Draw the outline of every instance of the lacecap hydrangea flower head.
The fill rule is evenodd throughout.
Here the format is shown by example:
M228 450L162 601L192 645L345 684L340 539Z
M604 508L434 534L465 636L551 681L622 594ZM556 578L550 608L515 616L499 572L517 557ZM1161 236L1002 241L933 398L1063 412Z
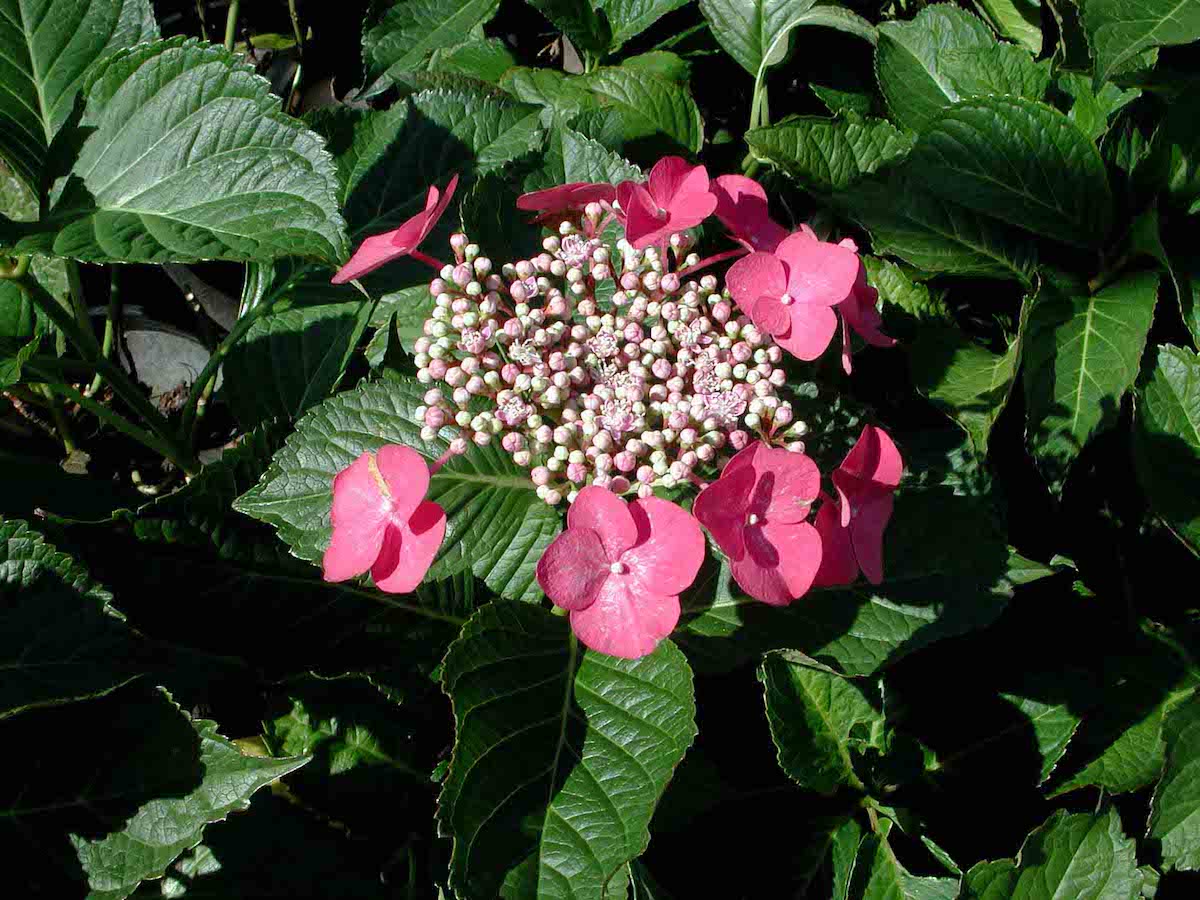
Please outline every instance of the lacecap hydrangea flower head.
M425 209L393 232L368 239L334 281L347 281L403 254L433 265L429 315L414 349L418 380L429 387L416 414L425 441L452 430L456 436L443 459L494 443L527 473L541 500L566 509L565 528L538 562L537 579L551 601L567 611L577 638L592 650L632 658L648 654L679 622L680 600L704 562L706 528L744 592L772 606L793 603L813 587L882 577L882 538L903 465L895 445L882 429L868 425L851 454L831 474L832 492L824 491L819 464L805 453L806 423L797 420L788 393L787 359L813 360L824 353L842 322L842 363L849 372L851 329L875 346L889 346L855 244L824 242L805 224L791 233L771 218L762 185L741 175L710 179L704 167L670 156L656 163L644 183L562 185L523 195L516 204L552 231L531 257L497 264L463 233L450 237L452 261L442 264L418 250L447 206L457 179L441 194L431 187ZM432 562L446 524L423 498L430 479L424 465L388 447L357 461L334 481L334 537L325 560L326 577L334 581L369 571L382 590L412 590ZM692 230L714 215L728 230L732 248L700 259ZM715 267L734 258L723 287ZM397 559L405 560L403 580L395 576Z

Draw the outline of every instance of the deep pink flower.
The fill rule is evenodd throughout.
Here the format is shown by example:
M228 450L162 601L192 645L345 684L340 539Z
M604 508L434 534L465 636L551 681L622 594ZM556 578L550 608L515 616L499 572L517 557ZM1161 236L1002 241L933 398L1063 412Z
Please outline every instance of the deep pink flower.
M813 360L822 354L837 330L837 317L831 308L847 298L855 283L860 266L857 254L846 247L819 240L809 228L803 226L782 241L773 253L755 252L737 261L727 273L726 282L734 298L759 329L772 335L780 346L800 359Z
M388 444L375 453L365 452L334 478L332 515L333 535L323 559L324 580L336 583L370 571L377 587L389 593L404 593L414 590L427 572L442 542L446 528L446 517L441 505L424 499L430 483L430 471L423 457L410 448Z
M627 181L617 187L617 199L626 218L626 238L635 249L642 249L667 239L670 235L698 225L716 210L717 199L711 192L708 174L704 166L692 166L681 157L662 158L652 169L645 185Z
M630 659L647 655L674 629L680 614L679 594L692 583L703 561L706 546L699 526L693 516L671 502L652 497L627 503L603 487L588 486L581 489L568 513L567 527L547 549L537 564L537 581L555 604L570 611L571 627L583 645L606 654Z
M820 473L814 461L806 455L756 442L738 453L725 467L720 478L702 490L693 506L694 515L707 528L729 559L733 577L748 595L772 605L785 606L808 591L821 564L822 543L815 527L806 521L820 490Z
M524 211L533 211L541 213L533 220L538 222L549 221L563 213L582 210L591 202L612 204L616 196L616 189L612 184L604 183L574 182L523 194L516 201L517 208Z
M348 261L330 280L335 284L342 284L362 277L396 259L413 253L433 229L447 207L454 194L458 181L457 174L452 177L443 195L436 186L429 186L425 208L392 231L366 238Z
M787 230L770 218L766 194L761 185L753 179L740 175L722 175L712 182L711 189L717 200L715 215L730 231L733 237L752 251L774 252L788 234Z
M832 476L838 496L837 504L826 501L817 516L816 527L821 536L823 547L823 560L815 582L820 585L844 584L853 581L860 569L872 584L881 583L883 575L883 535L893 510L893 495L903 473L903 461L893 441L882 429L867 424L855 445Z

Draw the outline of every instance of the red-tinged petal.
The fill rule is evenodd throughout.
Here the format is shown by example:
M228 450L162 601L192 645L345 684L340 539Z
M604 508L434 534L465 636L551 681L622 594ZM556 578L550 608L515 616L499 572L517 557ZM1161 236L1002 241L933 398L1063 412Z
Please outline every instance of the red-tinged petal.
M882 333L882 319L876 307L879 292L865 283L865 268L860 274L860 278L849 298L837 307L845 322L871 346L882 347L890 347L896 345L896 340Z
M788 266L787 293L799 303L830 307L845 300L853 288L860 266L858 255L843 247L814 239L810 233L802 231L787 236L776 249L776 253Z
M710 188L717 201L715 213L719 220L730 230L734 237L747 243L755 250L773 252L787 235L787 230L770 218L765 190L755 180L739 175L724 175L713 180Z
M330 544L323 557L322 564L325 580L332 582L342 581L366 572L379 554L384 538L384 531L390 515L390 505L371 470L372 454L363 452L350 466L338 473L333 482L333 500L331 516L333 531Z
M409 249L415 249L434 228L449 205L454 195L459 179L457 172L452 177L445 190L439 197L436 187L431 187L427 199L425 211L425 216L420 235L415 244Z
M648 591L634 578L616 576L605 581L594 602L585 609L570 612L571 627L580 641L591 650L622 658L635 659L652 653L659 642L673 631L680 615L679 597Z
M736 453L726 464L722 471L722 477L729 475L743 467L753 465L758 453L768 448L763 441L755 441Z
M863 429L856 443L840 465L839 470L857 478L877 483L882 486L893 488L898 487L903 471L903 461L899 452L889 435L883 429L867 424Z
M708 530L722 550L732 560L741 559L745 552L744 533L750 495L756 479L755 471L747 464L734 468L736 457L727 465L720 478L703 489L693 503L693 515ZM745 454L745 449L738 456Z
M388 526L384 543L378 558L371 570L373 580L380 590L390 593L410 593L420 584L440 549L446 530L446 515L441 506L431 501L425 501L418 505L408 520L401 520Z
M757 478L750 509L770 522L780 524L802 522L807 518L820 491L821 476L816 463L805 454L784 449L764 446L753 463Z
M618 197L626 216L626 238L635 249L642 249L658 241L664 234L669 234L670 227L667 223L666 213L658 208L648 192L644 187L627 182L622 184L618 190Z
M837 316L831 308L809 304L795 303L790 305L791 327L786 334L774 336L777 343L785 350L802 360L810 361L816 359L822 355L836 332L838 323Z
M830 502L824 502L817 514L814 523L822 544L822 552L821 563L814 579L814 585L819 587L852 584L858 576L858 565L855 558L849 530L840 523L840 513L838 507Z
M580 490L567 515L567 529L590 529L598 535L602 543L606 564L618 561L623 553L638 541L638 530L628 505L624 500L605 488L590 485Z
M746 528L746 555L740 560L731 562L731 574L747 594L770 605L781 606L787 605L808 591L819 568L821 557L821 540L815 528L810 523L774 524L768 522L760 527Z
M424 458L414 450L400 445L385 445L376 453L375 464L386 485L391 498L391 513L393 521L406 522L428 492L430 477L428 466Z
M647 186L650 195L659 207L666 209L681 191L695 189L688 180L699 174L703 181L703 190L708 188L708 175L703 166L694 166L679 156L671 156L660 159L653 167L648 175Z
M616 189L612 184L580 182L573 182L566 184L524 194L518 197L516 204L518 209L525 211L537 211L558 212L582 208L590 202L612 202L616 196Z
M716 198L710 193L704 191L681 195L670 207L668 216L669 232L680 232L699 225L712 214L716 206Z
M750 316L755 325L763 331L774 336L786 334L791 327L791 319L790 310L776 297L763 296L758 298L753 304L750 310Z
M386 264L407 254L411 248L403 246L398 247L394 242L396 236L408 226L408 222L394 231L366 238L352 256L350 260L335 273L331 280L332 284L342 284L361 278Z
M600 589L611 574L598 533L589 528L569 527L556 537L540 558L536 568L536 575L539 585L555 605L570 610L584 609L594 602Z
M655 497L631 501L629 508L638 529L638 542L622 554L620 560L645 590L673 594L680 593L692 584L703 562L705 553L705 541L699 524L693 515L675 504Z
M893 511L894 501L892 495L888 494L872 500L856 511L849 528L854 553L858 566L871 584L879 584L883 577L883 536Z
M726 275L726 284L735 300L745 312L750 313L753 305L760 297L767 296L779 298L787 291L787 272L782 262L773 254L757 252L742 257L731 266Z

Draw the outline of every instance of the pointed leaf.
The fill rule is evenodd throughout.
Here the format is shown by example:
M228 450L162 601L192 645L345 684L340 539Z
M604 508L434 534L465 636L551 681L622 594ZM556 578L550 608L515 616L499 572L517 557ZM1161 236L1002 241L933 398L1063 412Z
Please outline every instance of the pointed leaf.
M400 72L422 69L434 51L460 44L471 31L491 19L499 6L499 0L393 0L375 19L367 21L363 36L363 57L369 84L389 72Z
M1142 51L1153 47L1186 44L1200 39L1200 3L1190 0L1084 0L1080 4L1083 24L1096 65L1096 82L1108 80L1112 74Z
M745 139L755 157L779 167L799 181L808 190L821 195L843 190L888 163L903 158L912 148L914 140L884 120L860 119L829 119L813 117L797 117L773 126L747 131Z
M1043 41L1041 25L1042 12L1040 0L980 0L980 4L998 32L1003 36L1017 42L1035 55L1041 51Z
M1009 694L1002 694L1003 699L1010 703L1027 718L1042 762L1038 784L1044 783L1050 776L1066 751L1068 745L1080 723L1080 717L1071 710L1068 704L1043 702L1036 699Z
M604 12L608 19L612 30L612 38L611 51L615 53L628 41L649 28L663 16L685 5L689 0L597 0L596 7Z

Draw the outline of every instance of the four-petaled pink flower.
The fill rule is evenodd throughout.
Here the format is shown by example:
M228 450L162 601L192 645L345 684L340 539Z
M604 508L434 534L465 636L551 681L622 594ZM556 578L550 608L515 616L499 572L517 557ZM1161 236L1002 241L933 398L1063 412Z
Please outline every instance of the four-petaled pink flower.
M377 587L388 593L406 593L415 589L429 568L444 538L447 518L440 504L424 500L431 479L426 460L410 448L387 444L376 453L365 452L334 478L332 515L333 535L322 561L325 581L342 581L370 571Z
M861 265L857 254L846 247L820 240L806 225L782 241L773 253L755 252L737 261L728 271L726 281L732 295L758 328L771 335L781 347L802 360L814 360L823 353L837 329L837 317L832 307L846 299L854 286Z
M616 189L613 185L606 183L574 182L523 194L516 201L517 208L524 211L539 212L534 222L550 222L563 213L583 210L588 204L594 202L611 204L616 196Z
M774 252L788 234L788 230L770 218L765 190L757 181L742 175L726 175L717 177L712 183L711 189L717 200L715 214L736 240L752 251Z
M820 473L814 461L806 455L757 442L740 451L725 467L720 478L703 489L692 506L695 516L708 530L729 559L733 577L747 594L766 603L783 607L808 592L822 561L822 543L815 527L806 521L820 490Z
M692 166L681 157L664 157L652 168L645 186L628 180L617 187L617 199L625 216L626 238L635 249L643 249L668 239L670 235L698 225L716 210L717 198L711 193L708 173L703 166Z
M413 253L433 229L453 197L458 181L457 174L452 177L443 194L434 186L429 186L425 208L394 230L365 239L350 259L330 280L335 284L342 284L362 277L396 259Z
M825 500L814 522L822 540L823 556L816 580L817 585L847 584L854 581L860 569L871 584L881 583L883 575L883 535L893 510L893 495L902 475L903 461L893 441L882 429L867 424L854 446L831 476L838 494L837 504Z
M692 584L704 559L705 543L700 527L691 515L671 502L652 497L628 503L604 488L589 485L580 490L567 515L567 527L546 550L536 568L538 582L554 604L569 611L571 627L584 646L609 655L633 659L649 654L674 629L680 615L679 594Z

